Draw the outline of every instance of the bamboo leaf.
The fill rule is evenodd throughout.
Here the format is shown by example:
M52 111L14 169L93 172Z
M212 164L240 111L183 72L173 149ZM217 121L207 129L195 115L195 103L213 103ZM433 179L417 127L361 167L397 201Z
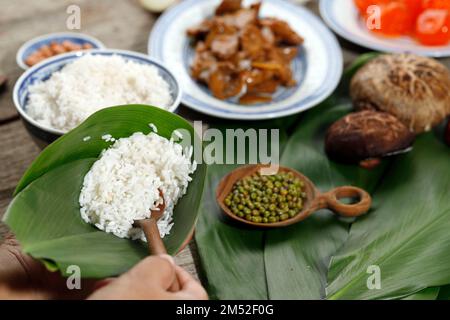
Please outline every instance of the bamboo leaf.
M368 52L357 57L353 62L344 72L340 83L338 87L332 97L340 102L341 99L346 103L349 99L350 83L352 78L360 68L373 59L379 56L381 54L377 52Z
M265 254L266 274L270 299L322 299L325 295L326 277L330 258L344 242L348 235L349 221L343 221L336 218L331 212L324 210L291 227L272 231L266 234ZM293 168L303 173L311 179L321 191L327 191L335 187L345 185L355 185L366 189L370 191L374 189L384 170L385 164L373 171L368 171L355 166L340 165L329 161L323 150L325 130L330 124L349 112L351 106L345 105L333 108L327 102L306 115L286 146L286 150L282 158L283 165Z
M434 287L430 288L427 288L420 291L404 298L401 300L435 300L437 299L440 292L440 288L438 287Z
M170 138L175 129L187 129L191 134L192 139L199 140L190 124L178 116L158 108L139 105L133 105L108 108L98 112L89 118L78 127L62 137L43 151L23 176L16 191L16 195L8 209L4 219L21 243L25 252L43 261L48 266L59 268L64 275L68 265L77 265L81 267L82 277L99 278L117 275L125 271L148 254L142 242L121 239L101 231L83 221L80 216L78 199L84 177L103 149L110 145L101 138L106 134L111 134L114 138L127 137L138 131L145 133L150 132L149 123L155 124L160 135ZM168 253L175 254L191 234L197 219L206 171L206 165L200 164L193 176L186 195L179 201L174 211L174 225L170 234L164 238ZM89 141L83 141L84 137L91 137Z
M237 166L211 165L208 169L208 175L205 186L201 212L195 236L202 263L202 267L207 277L207 289L211 299L268 299L265 277L263 247L263 231L244 229L223 219L225 219L215 200L215 190L221 178Z
M46 148L32 164L25 173L19 182L16 188L15 195L19 192L32 181L43 174L60 165L75 160L89 158L97 158L101 151L112 144L101 139L103 135L109 134L116 138L127 137L136 132L142 132L146 134L150 132L149 123L154 123L158 129L158 134L169 139L173 131L182 128L190 131L194 138L194 132L192 126L184 119L176 115L159 108L145 105L128 105L126 106L113 107L104 109L94 114L76 128L56 141ZM86 137L90 137L89 141L82 141Z
M448 231L450 227L450 203L447 192L450 188L450 177L449 164L450 150L431 134L426 134L418 139L412 152L396 159L382 183L375 193L376 209L374 213L354 223L351 229L350 236L344 246L332 260L329 276L328 298L333 299L391 299L400 298L428 287L442 286L450 283L450 235ZM368 290L366 283L368 275L367 268L373 264L381 269L381 290Z
M214 299L268 299L264 262L264 231L249 229L243 227L226 219L222 213L216 202L215 191L220 179L240 165L227 165L215 164L208 167L208 175L205 185L203 199L195 236L203 270L208 280L206 284L209 295ZM257 128L282 128L287 129L293 118L284 118L285 125L280 125L280 120L258 123ZM216 126L223 132L230 128L241 128L245 130L248 124L242 123L228 123ZM283 149L287 138L285 130L280 130L280 148Z
M450 300L450 285L447 285L440 288L439 294L437 298L439 300Z
M79 211L78 198L84 177L96 159L91 158L74 161L56 168L34 181L15 197L7 213L6 221L21 243L24 251L36 258L46 261L46 266L58 269L64 273L68 266L75 265L80 267L83 277L99 277L117 275L129 268L147 255L145 246L141 243L120 239L110 234L105 233L82 221Z

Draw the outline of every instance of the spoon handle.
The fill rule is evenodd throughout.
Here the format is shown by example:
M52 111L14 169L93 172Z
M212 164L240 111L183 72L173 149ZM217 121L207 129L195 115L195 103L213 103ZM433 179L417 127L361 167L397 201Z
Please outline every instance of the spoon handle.
M340 215L346 217L356 217L364 214L368 212L371 206L372 200L370 195L363 189L351 186L342 186L344 187L339 187L321 195L319 203L321 208L327 208ZM342 199L344 198L354 198L358 199L358 203L349 204L345 204L338 200Z
M140 227L143 231L147 240L147 243L150 255L157 255L168 254L164 244L163 240L161 239L156 219L152 218L141 220L137 221ZM172 292L178 292L180 289L179 278L178 280L177 276L175 280L169 289Z
M150 219L140 220L138 222L145 235L150 255L155 255L168 254L164 244L162 239L161 239L156 219L151 218Z

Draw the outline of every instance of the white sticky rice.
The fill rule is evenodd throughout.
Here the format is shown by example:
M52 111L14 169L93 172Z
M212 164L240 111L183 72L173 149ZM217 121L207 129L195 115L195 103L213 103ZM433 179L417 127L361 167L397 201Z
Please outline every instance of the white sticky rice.
M166 208L163 216L158 222L161 238L170 233L172 226L172 216L174 207L178 201L186 192L188 185L191 180L190 176L196 169L195 161L191 163L192 149L184 150L181 145L153 133L146 135L139 132L127 138L118 139L110 148L104 150L85 177L79 200L81 216L85 222L93 224L99 229L122 238L140 239L145 240L143 233L140 229L132 228L135 220L144 219L150 217L150 209L156 209L162 200L159 194L159 189L163 192Z
M133 62L116 55L111 56L85 55L52 74L48 80L35 83L29 87L29 99L25 108L27 113L38 122L46 126L65 131L71 130L92 114L101 109L107 107L134 103L151 105L167 109L173 104L169 85L159 74L156 67Z

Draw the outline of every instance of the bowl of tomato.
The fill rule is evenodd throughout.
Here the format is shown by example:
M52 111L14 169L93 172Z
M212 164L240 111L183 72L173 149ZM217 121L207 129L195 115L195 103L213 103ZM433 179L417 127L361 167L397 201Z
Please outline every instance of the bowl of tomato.
M450 0L337 0L331 1L321 0L320 5L321 13L324 19L332 29L342 37L357 44L379 51L390 52L410 52L422 55L437 57L450 56Z

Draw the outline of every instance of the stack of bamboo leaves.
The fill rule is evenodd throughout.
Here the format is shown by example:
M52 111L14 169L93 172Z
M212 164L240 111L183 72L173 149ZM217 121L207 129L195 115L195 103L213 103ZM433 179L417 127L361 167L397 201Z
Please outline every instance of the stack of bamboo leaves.
M207 279L208 290L212 298L225 299L430 299L449 298L450 265L450 150L434 132L419 136L412 152L385 160L376 170L369 171L355 166L342 165L329 161L323 150L326 127L352 110L351 103L347 97L346 90L348 80L358 67L374 55L364 57L348 70L339 90L324 103L295 120L297 126L291 131L285 129L281 164L295 169L305 174L323 191L342 185L353 185L364 188L372 194L374 202L371 210L367 215L351 221L339 219L328 211L323 211L296 225L281 229L266 231L252 229L230 223L224 219L215 199L215 189L220 179L237 166L215 165L209 167L196 235L203 270ZM369 284L373 270L379 271L380 283L374 287ZM287 121L282 126L278 123L266 125L281 128L290 128Z

